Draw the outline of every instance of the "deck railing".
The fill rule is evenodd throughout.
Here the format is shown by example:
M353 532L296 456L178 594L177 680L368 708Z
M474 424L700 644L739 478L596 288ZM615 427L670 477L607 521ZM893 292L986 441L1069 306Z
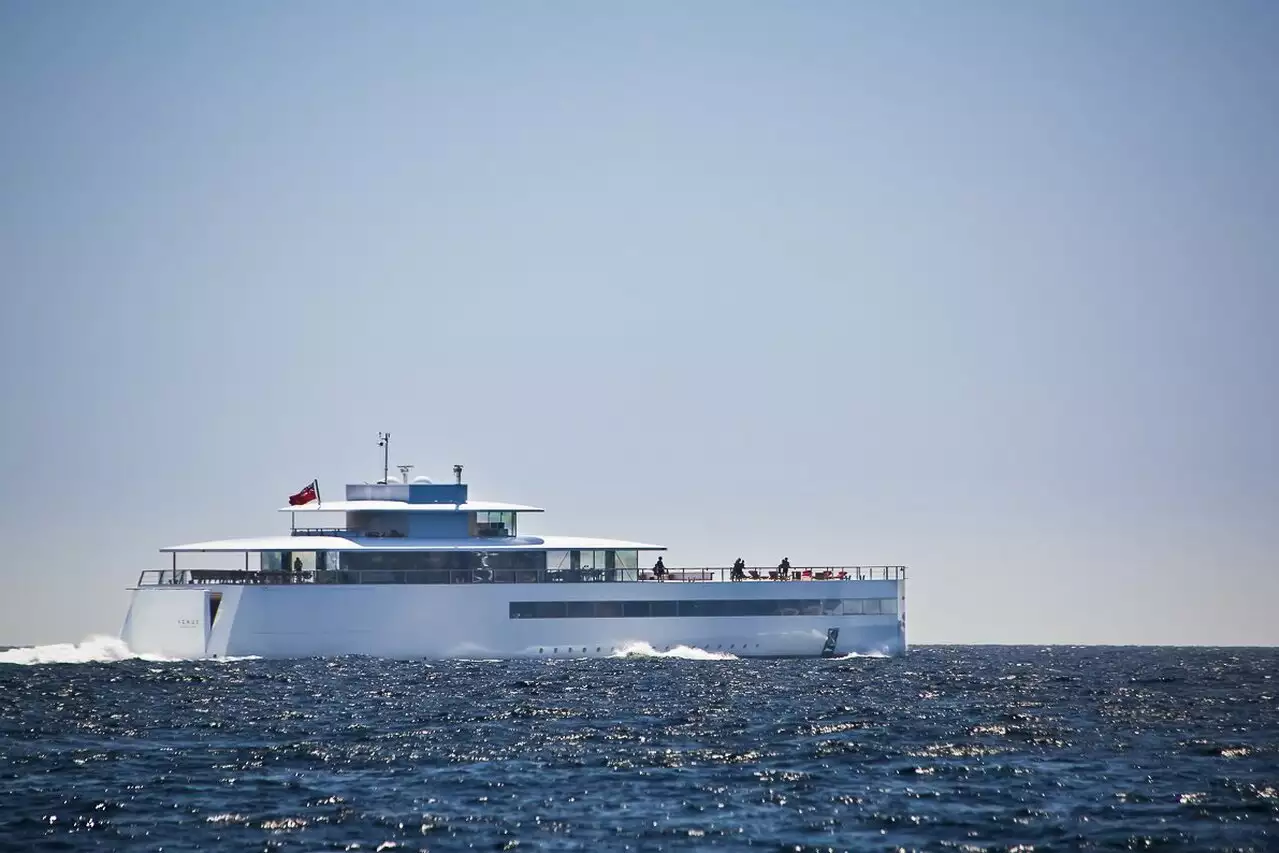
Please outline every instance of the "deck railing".
M309 584L433 584L490 583L687 583L732 581L731 569L720 567L670 567L663 578L655 578L651 570L593 569L494 570L482 568L460 570L328 570L293 572L234 569L175 569L141 571L137 586L205 585L210 584L260 585ZM852 580L905 580L906 566L850 566L846 567L792 567L787 577L780 577L777 569L747 568L742 583L806 582Z

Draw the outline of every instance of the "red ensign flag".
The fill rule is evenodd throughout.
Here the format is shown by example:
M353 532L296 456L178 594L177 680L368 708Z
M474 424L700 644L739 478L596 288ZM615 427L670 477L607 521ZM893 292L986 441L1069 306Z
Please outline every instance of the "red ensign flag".
M314 481L303 489L289 497L289 505L293 506L306 504L318 499L317 489L317 482Z

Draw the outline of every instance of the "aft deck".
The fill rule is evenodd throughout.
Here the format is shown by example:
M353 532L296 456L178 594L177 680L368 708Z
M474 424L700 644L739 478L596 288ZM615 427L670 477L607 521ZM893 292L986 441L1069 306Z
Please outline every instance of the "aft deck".
M656 578L650 570L586 569L494 570L480 568L457 570L327 570L294 572L239 569L163 569L142 571L138 580L138 587L163 586L267 584L272 585L315 584L426 584L515 583L769 583L800 583L816 581L875 580L906 580L906 566L838 566L792 567L787 577L780 577L776 568L746 567L744 579L733 580L731 567L668 567L663 578Z

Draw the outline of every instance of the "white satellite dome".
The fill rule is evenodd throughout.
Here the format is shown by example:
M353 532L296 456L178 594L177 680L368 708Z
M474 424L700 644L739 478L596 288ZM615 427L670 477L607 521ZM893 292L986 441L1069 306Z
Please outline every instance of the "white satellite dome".
M416 476L412 481L412 483L417 484L432 484L433 482L430 477L424 476Z

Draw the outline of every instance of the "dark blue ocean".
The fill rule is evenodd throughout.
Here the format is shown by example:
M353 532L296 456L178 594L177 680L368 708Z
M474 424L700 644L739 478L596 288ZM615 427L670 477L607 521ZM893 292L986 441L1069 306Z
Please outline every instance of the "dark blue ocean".
M714 848L776 850L1279 850L1279 649L1036 647L922 647L899 659L748 661L658 657L526 662L410 662L352 658L289 661L167 662L130 661L0 666L0 846L7 850L646 850ZM31 660L31 653L7 651L0 660Z

